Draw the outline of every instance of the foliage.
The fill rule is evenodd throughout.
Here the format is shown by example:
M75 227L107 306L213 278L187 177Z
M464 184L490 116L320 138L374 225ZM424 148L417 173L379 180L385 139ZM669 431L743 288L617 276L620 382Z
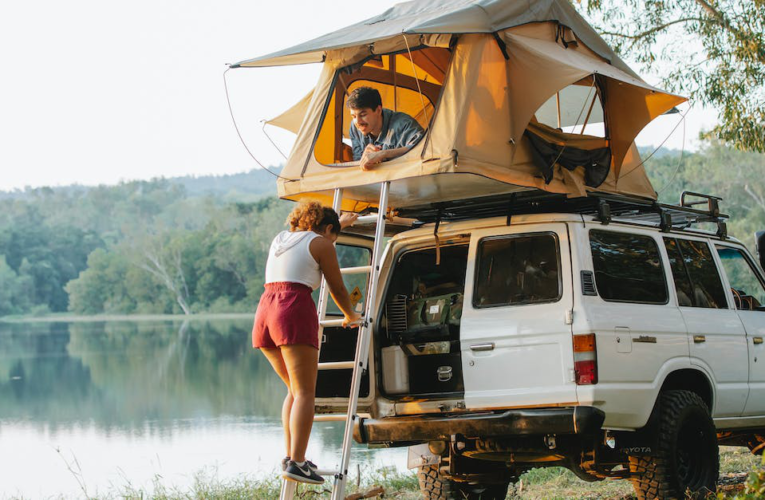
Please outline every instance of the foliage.
M663 76L664 84L670 89L718 110L721 122L712 132L714 136L739 149L765 152L765 0L578 0L598 30L617 51L642 63L648 71L655 70Z
M291 204L273 197L252 199L190 196L174 181L160 179L86 189L81 187L35 189L0 197L0 315L71 311L82 314L136 314L252 311L262 291L265 262L271 239L283 226ZM722 210L730 215L729 232L751 246L753 232L765 229L765 155L732 150L719 141L706 143L699 152L682 154L662 151L649 158L649 152L643 151L648 173L663 202L677 203L683 189L722 196ZM356 256L339 253L344 265L355 265Z
M765 155L738 151L724 146L719 142L708 142L699 152L681 155L677 154L651 158L646 161L646 168L654 187L660 194L660 201L667 203L678 204L682 191L690 191L711 194L722 198L721 210L730 216L727 229L731 235L736 237L749 246L750 250L754 250L753 234L757 231L765 230ZM642 157L647 158L649 154L643 153Z

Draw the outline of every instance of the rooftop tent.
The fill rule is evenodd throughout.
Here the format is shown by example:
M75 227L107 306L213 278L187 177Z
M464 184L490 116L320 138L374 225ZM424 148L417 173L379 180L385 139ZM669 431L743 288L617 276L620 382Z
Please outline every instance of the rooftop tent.
M634 147L634 137L648 122L685 100L647 85L618 58L566 0L425 0L398 4L381 15L280 52L239 63L233 67L252 67L323 62L323 70L315 89L292 108L268 123L297 132L297 138L278 184L280 196L291 199L306 197L330 198L333 188L344 188L345 209L361 208L376 201L378 183L391 180L390 204L395 207L536 189L582 197L591 190L656 198ZM384 106L409 113L428 130L424 138L406 154L365 173L349 157L348 129L351 123L344 101L347 93L362 84L380 89Z

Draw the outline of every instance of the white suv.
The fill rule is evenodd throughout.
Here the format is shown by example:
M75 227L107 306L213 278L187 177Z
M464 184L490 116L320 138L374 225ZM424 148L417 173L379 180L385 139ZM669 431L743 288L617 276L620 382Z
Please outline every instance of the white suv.
M383 260L368 374L363 379L359 411L369 415L358 422L354 434L358 442L386 446L410 446L410 465L419 467L424 498L504 498L509 484L531 467L565 466L587 482L612 477L631 478L639 498L683 497L685 491L713 490L718 476L718 444L747 446L756 454L765 448L765 311L765 278L742 243L725 235L725 226L715 198L702 196L708 210L696 210L690 202L678 207L590 197L583 203L512 200L512 216L459 220L466 213L492 214L473 205L463 212L440 208L420 213L420 219L436 221L400 233L389 241ZM349 371L321 371L317 389L317 411L328 413L345 409L350 381ZM355 334L341 328L324 330L321 362L353 359ZM349 246L338 250L342 259L368 259L363 237L345 238ZM693 221L713 221L719 229L715 232L689 228ZM517 213L546 211L548 206L573 213Z

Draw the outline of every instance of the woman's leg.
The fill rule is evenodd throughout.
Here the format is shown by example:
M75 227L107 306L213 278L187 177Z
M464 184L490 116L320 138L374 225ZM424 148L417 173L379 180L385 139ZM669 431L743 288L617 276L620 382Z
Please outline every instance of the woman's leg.
M293 403L293 398L290 386L290 381L288 371L283 358L280 348L261 348L261 350L268 360L277 374L285 384L287 386L288 392L283 403L282 412L282 422L284 431L285 441L286 455L290 456L291 437L290 430L290 416Z
M314 418L314 407L316 383L318 368L318 357L319 351L314 347L307 345L282 345L281 352L287 369L293 400L290 417L290 434L291 438L290 455L293 461L301 462L305 460L305 454Z

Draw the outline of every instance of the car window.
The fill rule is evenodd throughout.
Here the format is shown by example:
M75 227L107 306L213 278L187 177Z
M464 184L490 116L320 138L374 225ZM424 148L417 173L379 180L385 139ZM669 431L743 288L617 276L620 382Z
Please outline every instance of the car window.
M597 288L600 296L607 301L664 304L668 302L667 286L661 257L655 240L649 236L611 231L592 230L589 235Z
M543 234L493 237L481 239L478 248L478 259L473 306L478 308L559 301L561 294L560 265L557 236L552 233Z
M721 280L709 246L706 242L680 239L676 238L665 238L665 243L671 262L674 258L676 262L672 265L672 271L678 294L679 305L706 308L727 308L727 300Z
M742 310L755 310L765 303L765 289L762 284L750 262L740 250L731 247L717 246L717 251L733 292L736 308Z
M664 238L665 245L668 255L670 267L672 273L678 299L678 305L685 307L693 307L693 289L692 284L676 239L672 238Z

